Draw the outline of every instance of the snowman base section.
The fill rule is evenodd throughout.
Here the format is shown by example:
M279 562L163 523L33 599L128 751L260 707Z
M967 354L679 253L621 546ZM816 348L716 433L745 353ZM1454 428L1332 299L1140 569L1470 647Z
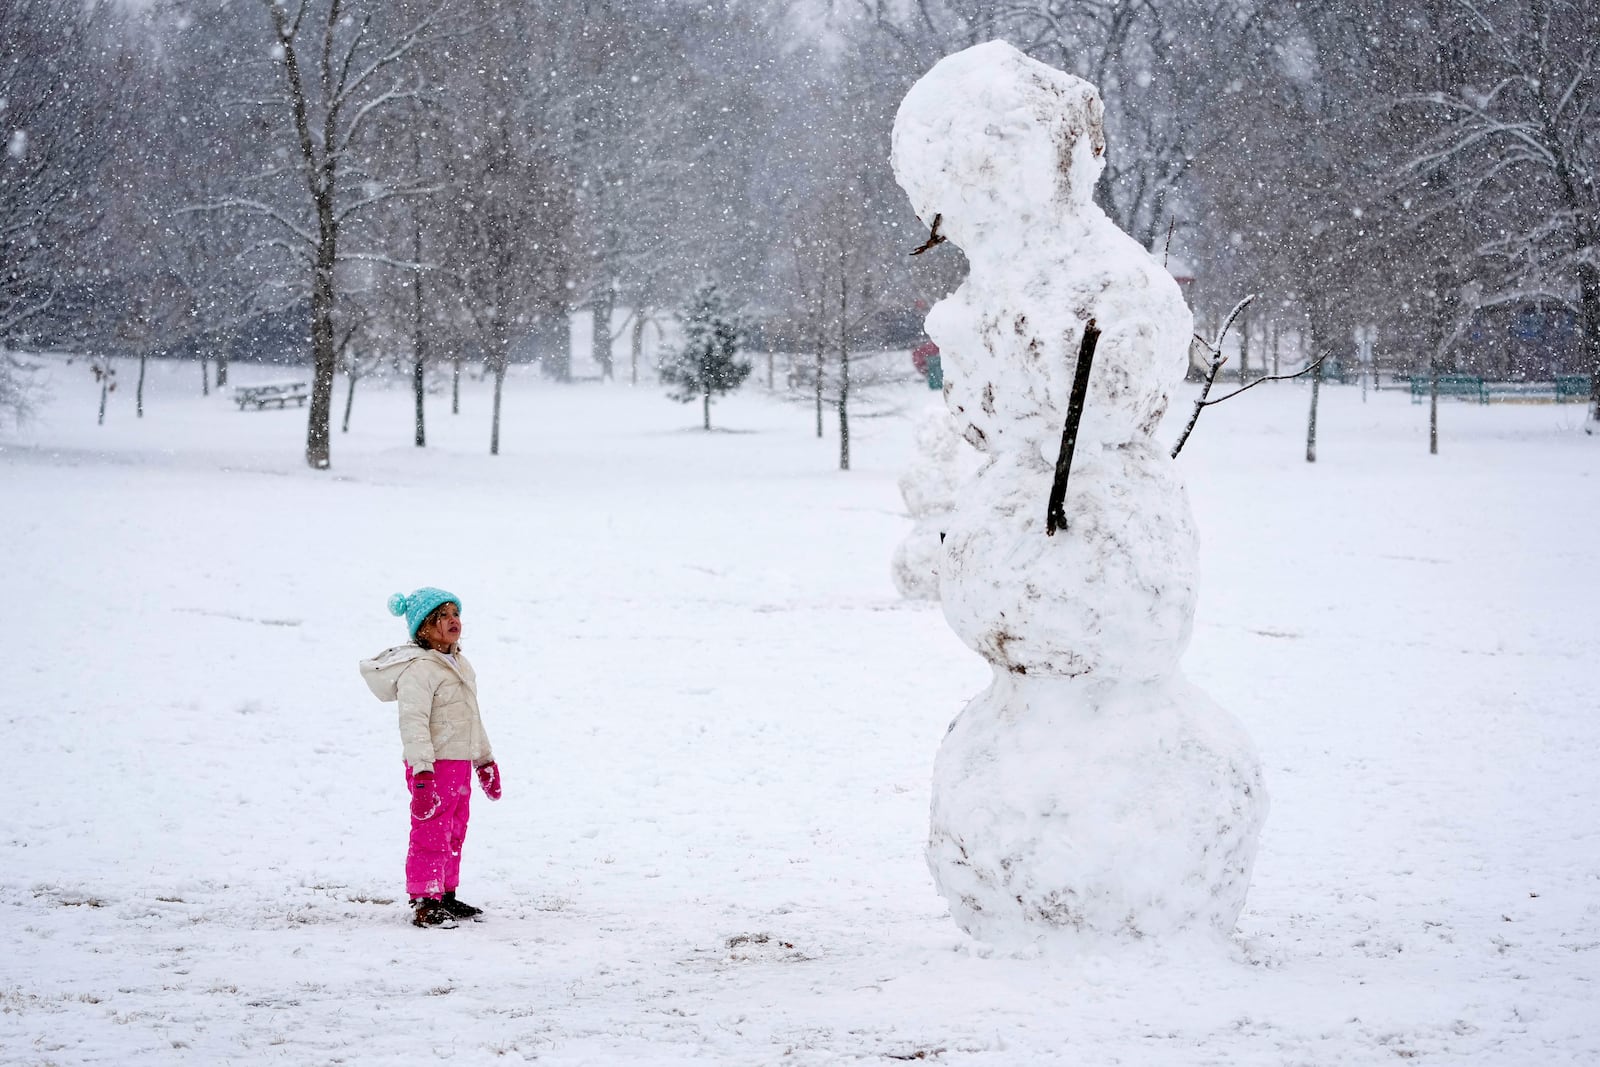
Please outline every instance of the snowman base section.
M1268 811L1258 757L1240 725L1201 691L1179 678L1144 684L1110 684L1086 680L1001 674L957 718L940 749L934 772L928 862L957 924L977 940L1002 945L1229 935L1245 901L1259 833Z

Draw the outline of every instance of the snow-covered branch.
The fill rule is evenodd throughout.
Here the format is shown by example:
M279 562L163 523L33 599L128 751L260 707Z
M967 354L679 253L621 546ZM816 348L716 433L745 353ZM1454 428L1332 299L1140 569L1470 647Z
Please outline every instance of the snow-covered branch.
M339 261L359 261L375 263L408 272L432 270L439 268L438 262L406 260L375 252L341 252L338 257Z
M356 140L360 134L368 118L376 111L398 102L418 98L420 85L415 85L409 89L403 89L397 86L383 92L361 104L351 116L343 131L339 136L332 150L333 155L343 155Z
M352 78L347 76L342 80L338 94L330 99L330 105L342 105L363 88L374 76L404 59L421 46L435 29L443 13L451 4L451 0L442 0L410 28L398 34L393 42Z
M370 194L345 205L335 212L335 218L341 223L345 222L374 206L398 199L431 197L445 191L450 187L447 183L434 182L423 184L413 184L385 189L379 192Z
M308 246L316 244L316 236L303 226L291 219L275 206L254 199L242 197L226 197L208 202L185 206L178 210L178 214L192 214L214 212L245 211L275 223Z

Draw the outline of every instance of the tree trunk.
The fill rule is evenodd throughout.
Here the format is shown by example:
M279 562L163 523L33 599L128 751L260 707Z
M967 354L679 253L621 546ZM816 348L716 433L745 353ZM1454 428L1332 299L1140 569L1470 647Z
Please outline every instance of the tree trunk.
M353 399L358 376L352 369L348 376L347 398L341 428L342 433L348 432L353 406Z
M840 252L840 272L839 355L841 368L839 388L838 409L840 444L840 469L847 472L850 467L848 405L850 379L848 333L848 302L847 273L845 269L845 254Z
M1580 356L1591 377L1590 415L1592 420L1600 421L1600 268L1586 262L1579 265L1578 272L1582 313L1580 349Z
M536 343L541 361L547 375L560 382L571 382L571 341L567 314L563 311L542 318L535 326Z
M824 270L817 284L817 294L818 300L814 322L815 360L815 382L816 438L821 439L825 436L823 406L826 340L824 330L826 316L827 290Z
M612 349L611 319L616 297L615 292L608 288L596 296L591 306L591 356L600 367L602 380L613 380L614 376Z
M1429 451L1431 455L1436 455L1438 451L1438 379L1439 375L1437 362L1434 362L1431 368L1430 377L1430 432L1429 436L1430 446Z
M1300 348L1302 359L1313 360L1329 354L1328 341L1333 335L1328 308L1323 302L1324 297L1320 294L1309 302L1307 311L1309 328L1301 333ZM1306 460L1309 464L1316 462L1316 438L1320 384L1324 377L1325 361L1316 364L1316 368L1312 373L1312 387L1308 425Z
M1279 369L1280 363L1280 329L1276 322L1269 323L1270 333L1270 344L1272 363L1272 373L1275 377L1280 373Z
M1444 365L1448 342L1455 319L1456 294L1455 277L1447 268L1436 271L1433 285L1434 311L1431 338L1431 351L1429 357L1430 391L1430 455L1438 453L1438 377Z
M209 396L210 388L209 384L208 361L203 354L200 359L200 365L202 380L202 396Z
M711 391L708 385L704 390L703 395L703 428L707 431L711 430L710 413Z
M143 418L143 392L146 375L147 351L141 349L140 354L139 375L136 387L136 417Z
M823 384L825 372L825 357L824 344L819 327L817 338L817 346L815 356L815 394L816 438L821 439L825 436L824 423Z
M633 325L630 348L631 363L630 384L636 386L638 382L638 371L642 352L645 323L645 315L642 309L636 309Z
M1358 359L1361 365L1362 399L1364 405L1367 401L1369 377L1373 391L1377 388L1374 353L1375 341L1375 327L1369 324L1362 327L1358 344Z
M848 355L844 353L841 357L841 377L838 410L840 442L840 470L846 471L850 470L850 441L848 411L849 374Z
M325 154L332 151L331 111L320 156L312 132L307 99L287 10L275 4L267 5L279 42L293 118L317 226L312 276L310 316L313 380L308 416L306 459L311 468L321 470L329 468L331 399L338 352L333 322L339 217L336 211L337 157ZM335 5L328 9L330 38L339 7ZM330 74L325 61L324 74Z
M500 422L503 385L507 368L507 353L502 349L494 358L494 381L490 454L499 455Z
M424 400L425 392L425 362L420 356L415 359L413 367L413 378L415 418L414 446L425 447Z
M425 447L425 364L427 356L422 270L413 267L413 380L415 413L414 442L415 447ZM413 230L413 263L421 264L422 259L422 244L421 227L417 213L414 208L412 212ZM416 148L416 142L414 138L412 147ZM417 166L420 171L420 158Z
M1247 384L1250 349L1251 323L1251 318L1248 308L1243 314L1239 325L1240 341L1240 351L1239 378L1241 385Z
M102 389L99 406L97 425L103 425L106 412L108 395L111 381L109 360L107 360L106 371L101 378Z
M767 354L767 386L770 394L775 388L775 353L769 350Z
M308 466L321 471L330 467L330 432L331 398L336 367L337 349L333 321L335 252L332 229L335 225L331 198L319 201L319 216L322 221L323 237L317 248L317 261L313 279L311 307L311 331L313 366L313 379L308 420L306 455Z
M459 414L459 399L461 372L461 357L458 351L454 356L452 362L453 366L452 377L452 415Z
M1306 454L1306 462L1311 463L1316 462L1316 437L1319 393L1322 376L1322 367L1319 363L1312 372L1312 385L1308 424L1308 430Z
M234 340L234 335L231 331L224 336L221 348L217 355L215 378L215 386L219 391L227 385L228 372L230 351Z

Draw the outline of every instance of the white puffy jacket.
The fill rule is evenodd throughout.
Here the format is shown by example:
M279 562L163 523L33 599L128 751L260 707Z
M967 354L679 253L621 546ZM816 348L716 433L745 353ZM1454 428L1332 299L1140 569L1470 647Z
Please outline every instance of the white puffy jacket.
M384 651L360 664L361 674L374 694L384 702L398 701L399 723L404 758L414 771L432 771L434 760L465 759L480 767L494 760L490 744L482 725L477 703L475 671L459 651L454 654L454 664L443 654L413 645L403 645Z

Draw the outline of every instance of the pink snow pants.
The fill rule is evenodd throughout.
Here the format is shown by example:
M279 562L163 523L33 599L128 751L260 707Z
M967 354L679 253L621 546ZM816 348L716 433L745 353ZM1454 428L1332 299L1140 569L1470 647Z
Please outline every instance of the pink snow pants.
M455 891L459 883L461 854L470 813L471 780L473 775L473 765L471 760L439 760L434 763L435 785L441 801L439 809L427 820L410 819L410 834L405 866L407 897L440 897L443 893ZM411 767L406 764L406 782L409 798L413 775Z

